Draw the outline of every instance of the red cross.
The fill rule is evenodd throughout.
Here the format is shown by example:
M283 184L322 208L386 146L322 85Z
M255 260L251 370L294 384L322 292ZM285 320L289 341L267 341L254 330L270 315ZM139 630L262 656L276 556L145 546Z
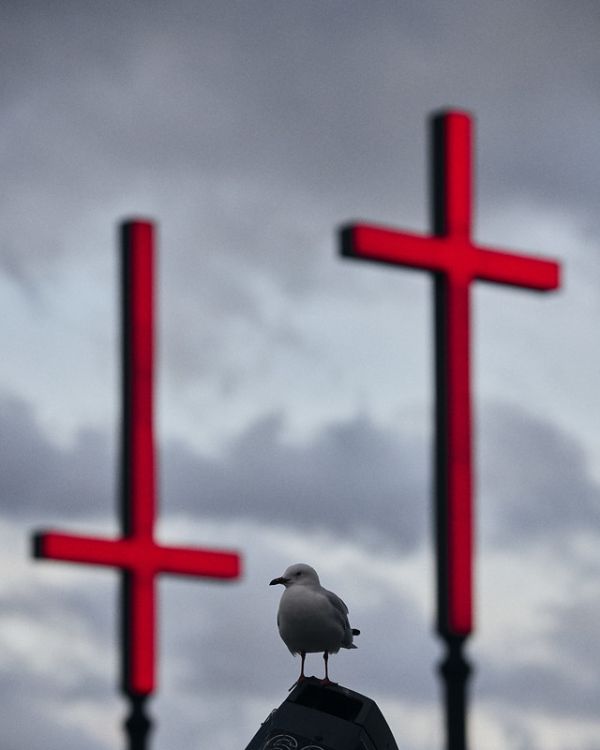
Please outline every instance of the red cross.
M122 636L123 642L122 687L127 694L142 696L153 692L155 685L155 651L156 576L161 572L208 578L232 579L240 576L240 558L237 553L168 546L157 543L154 538L156 503L153 421L153 226L150 222L132 221L123 223L121 237L123 343L123 401L121 479L121 539L106 539L46 531L35 534L35 553L37 557L118 568L122 571Z
M430 271L435 279L436 401L436 476L438 599L437 625L442 635L465 637L473 628L472 600L473 492L470 374L470 282L481 280L545 291L559 287L559 265L552 261L478 246L471 239L472 176L471 161L471 119L466 113L450 111L432 117L433 180L433 236L424 236L363 224L348 225L341 230L341 252L346 256Z

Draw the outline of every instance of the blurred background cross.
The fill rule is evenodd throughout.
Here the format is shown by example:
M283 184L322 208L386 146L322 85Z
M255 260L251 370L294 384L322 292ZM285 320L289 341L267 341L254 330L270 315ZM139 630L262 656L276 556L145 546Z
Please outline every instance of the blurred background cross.
M446 689L447 742L449 750L463 750L467 747L466 726L466 688L470 667L463 654L463 644L473 629L473 457L471 386L471 285L476 279L541 291L556 290L559 285L559 265L553 261L477 246L472 239L472 206L473 180L472 171L471 117L465 112L444 111L431 118L431 187L432 235L424 236L363 224L352 224L341 230L341 251L344 256L428 271L434 276L435 332L435 484L437 585L437 630L447 644L447 657L440 667Z
M35 557L118 568L121 572L121 687L131 702L131 712L125 723L129 750L145 750L151 722L145 711L145 702L156 688L156 576L162 573L217 579L234 579L240 576L240 558L238 553L158 544L154 537L157 504L153 418L154 324L154 227L149 221L130 221L122 223L121 232L122 332L122 416L120 504L121 516L121 538L115 539L42 531L34 535Z

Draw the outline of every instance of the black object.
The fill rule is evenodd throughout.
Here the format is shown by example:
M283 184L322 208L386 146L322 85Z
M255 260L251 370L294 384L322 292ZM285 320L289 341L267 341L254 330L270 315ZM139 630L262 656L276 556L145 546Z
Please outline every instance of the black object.
M447 750L467 750L467 727L466 723L468 702L467 690L468 682L472 669L470 662L466 658L463 650L465 638L446 636L447 653L439 666L439 672L444 682L444 695Z
M285 701L269 715L245 750L399 750L390 729L376 703L368 697L338 685L323 685L315 678L308 678L296 686Z
M123 725L128 739L128 750L145 750L147 746L147 738L152 726L152 722L145 711L145 702L148 697L147 695L139 695L132 693L128 693L130 704L130 713Z

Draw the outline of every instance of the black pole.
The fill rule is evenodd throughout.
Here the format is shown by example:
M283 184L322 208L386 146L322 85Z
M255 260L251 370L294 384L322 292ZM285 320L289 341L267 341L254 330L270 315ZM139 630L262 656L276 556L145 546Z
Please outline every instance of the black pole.
M127 750L146 750L147 746L147 739L152 726L152 722L146 713L145 708L145 703L148 697L147 695L142 695L127 693L127 696L130 702L130 712L124 723L124 726L127 737Z
M444 683L445 722L446 728L446 750L467 750L468 745L466 720L468 695L467 690L472 668L464 653L465 637L445 636L447 651L445 657L439 666L439 671Z

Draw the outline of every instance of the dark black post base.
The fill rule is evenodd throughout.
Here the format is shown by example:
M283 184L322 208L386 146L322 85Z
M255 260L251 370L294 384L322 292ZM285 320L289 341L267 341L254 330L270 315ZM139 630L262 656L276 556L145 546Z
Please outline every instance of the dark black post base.
M464 644L466 639L461 637L445 636L447 648L446 656L439 666L439 672L444 682L445 694L446 746L447 750L467 750L467 684L472 671L472 667L465 657L463 651Z
M126 694L130 701L131 707L130 713L124 723L124 726L128 740L127 750L147 750L147 739L153 723L145 712L145 703L148 697L148 695Z

